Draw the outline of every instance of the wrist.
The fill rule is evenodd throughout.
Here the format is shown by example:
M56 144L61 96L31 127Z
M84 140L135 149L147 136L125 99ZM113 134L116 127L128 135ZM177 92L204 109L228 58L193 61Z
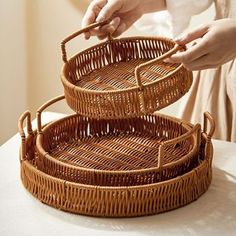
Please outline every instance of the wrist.
M159 11L166 10L167 6L166 8L166 0L144 0L146 1L140 0L140 8L142 12L142 14L143 14Z

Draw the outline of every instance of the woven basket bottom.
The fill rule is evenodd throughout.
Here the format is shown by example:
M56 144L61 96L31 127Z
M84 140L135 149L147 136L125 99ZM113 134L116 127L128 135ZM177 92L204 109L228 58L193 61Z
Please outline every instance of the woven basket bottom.
M129 133L122 132L116 135L111 134L98 137L88 137L83 139L75 140L73 139L68 142L59 143L55 149L49 151L50 155L62 162L68 163L74 166L78 166L92 169L109 170L138 170L141 168L148 168L157 167L158 163L159 147L161 142L168 139L163 137L161 138L153 135L135 132ZM179 160L188 153L190 148L184 143L172 148L167 149L163 160L163 164L174 162Z
M172 179L162 182L138 186L121 187L86 185L67 181L48 175L37 169L37 165L35 161L35 136L29 136L26 141L26 150L27 154L25 159L21 157L21 177L23 184L28 191L42 202L61 210L84 215L110 217L128 217L155 214L171 210L185 205L199 198L208 188L210 184L212 176L212 171L211 166L213 149L211 144L205 146L206 137L203 133L200 154L200 164L195 168L187 173Z
M101 91L112 90L117 90L135 87L137 86L137 82L135 78L135 68L139 65L149 60L145 59L133 59L128 62L121 62L108 65L98 70L95 70L87 75L79 77L77 82L75 85L79 87L91 90ZM163 78L163 75L167 74L176 69L176 64L165 63L160 61L158 65L150 66L146 71L141 73L142 77L142 82L144 85L148 83L156 81L159 79Z

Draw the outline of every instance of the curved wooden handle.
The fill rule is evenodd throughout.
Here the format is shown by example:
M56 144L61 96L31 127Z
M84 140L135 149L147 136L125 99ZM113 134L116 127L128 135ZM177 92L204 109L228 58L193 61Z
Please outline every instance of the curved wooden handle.
M204 153L205 151L205 157L208 158L212 156L211 152L213 151L211 143L211 139L214 133L215 129L215 122L212 116L209 112L204 112L203 117L204 115L203 122L203 132L207 137L205 147ZM208 129L208 124L210 124L209 132L207 131ZM212 162L212 159L211 160Z
M55 103L59 101L64 99L65 97L66 96L62 95L60 96L59 96L50 100L41 106L37 111L37 125L38 133L41 134L42 132L42 127L41 114L46 108Z
M95 23L92 24L76 32L69 36L61 42L62 59L65 63L68 62L67 55L66 46L65 48L66 43L70 41L76 37L88 31L97 27L102 26L110 22L108 21L110 20L106 20L106 21ZM109 35L109 36L111 40L111 35Z
M203 128L203 132L207 135L207 137L209 140L210 141L214 133L215 129L215 122L212 116L209 112L204 112ZM207 134L208 126L208 122L210 125L210 129L208 133Z
M24 159L26 155L26 136L24 130L24 123L25 119L27 119L27 123L26 128L27 126L27 131L28 135L33 135L33 133L31 121L31 115L29 111L25 111L20 117L18 123L18 129L21 136L21 154L20 161L24 160Z
M167 58L174 54L178 51L182 49L184 49L186 48L177 44L175 44L175 46L170 50L164 54L160 56L159 57L145 63L141 64L135 68L135 76L137 83L137 84L141 90L143 87L143 85L141 81L141 73L140 75L141 70L142 70L147 67L155 64L160 61L162 61ZM179 65L182 66L182 65L183 64ZM173 71L172 73L174 73Z

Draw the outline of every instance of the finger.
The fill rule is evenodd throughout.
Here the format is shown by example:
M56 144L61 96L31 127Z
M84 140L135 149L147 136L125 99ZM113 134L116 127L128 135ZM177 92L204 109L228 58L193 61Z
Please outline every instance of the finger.
M91 24L95 22L97 16L101 10L105 5L107 2L107 0L96 0L98 1L93 1L89 6L82 20L82 28L84 28ZM86 32L84 33L85 39L89 39L91 35L90 32Z
M125 23L121 23L116 30L112 35L113 37L117 37L121 35L127 28L126 29L126 24Z
M115 17L109 24L101 27L100 30L101 31L107 33L111 33L111 34L116 31L120 24L121 19L119 18L121 17Z
M184 67L187 68L187 69L193 71L191 70L195 70L201 67L205 67L204 66L209 64L210 60L209 54L206 54L197 59L191 62L189 62L183 63Z
M176 37L175 42L181 45L184 45L196 39L203 37L208 31L210 26L206 24L205 24L201 26L192 31L191 31L186 34L185 34L179 38L177 38Z
M101 40L107 37L109 33L110 34L113 34L114 30L115 32L116 30L119 26L120 22L120 18L119 17L115 17L109 24L101 27L97 30L96 29L92 31L92 35L95 35Z
M108 0L94 0L96 1L92 1L88 7L88 8L82 20L82 27L85 27L95 22L96 18L99 14L104 6L106 5L107 1ZM95 15L95 19L94 17Z
M98 22L100 22L110 19L115 12L119 11L122 7L122 1L108 1L106 5L102 8L98 15L98 16L96 20Z
M176 53L169 58L172 63L189 63L201 57L210 52L212 46L211 45L210 46L208 41L209 41L208 37L204 37L206 38L201 39L198 43L189 48L185 51Z
M83 19L82 22L82 28L84 28L90 24L91 24L95 21L96 17L95 13L94 12L90 12L92 13L88 16L84 16L87 17ZM90 31L88 31L84 33L84 35L85 39L89 39L91 35Z
M219 66L219 62L218 64L217 62L213 60L212 56L209 52L209 54L207 54L196 60L190 63L186 64L184 64L184 67L191 71L202 70L204 69L215 68Z
M119 21L118 21L113 25L110 26L110 25L103 26L100 32L98 33L97 34L98 39L102 40L106 38L109 35L107 34L111 34L114 38L113 32L116 32L116 28L117 29L119 28L120 20L119 18Z
M134 13L133 11L129 11L131 12L121 13L118 15L120 17L121 21L119 25L115 31L112 35L113 37L117 37L121 35L122 33L128 29L133 25L135 21L141 17L140 13L138 11Z
M94 29L90 31L90 34L93 36L101 36L111 34L117 29L120 23L120 19L119 17L115 17L110 23L103 26L97 29Z
M99 40L103 40L103 39L107 38L107 34L103 34L105 35L101 35L97 36Z

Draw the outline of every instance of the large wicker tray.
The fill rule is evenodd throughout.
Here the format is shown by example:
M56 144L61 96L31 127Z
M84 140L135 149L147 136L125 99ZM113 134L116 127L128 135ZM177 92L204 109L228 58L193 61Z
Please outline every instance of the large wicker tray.
M187 172L195 167L198 163L201 126L198 124L193 126L181 120L161 115L148 115L137 118L105 120L98 120L86 117L76 114L65 117L49 124L42 128L41 121L41 113L50 105L64 99L64 95L51 100L38 109L38 133L36 141L37 157L38 168L48 174L70 181L86 184L109 186L122 186L148 184L165 180L172 178Z
M200 147L197 158L197 164L193 169L174 178L168 180L149 184L126 186L101 186L97 185L76 183L72 181L68 181L62 178L54 177L41 170L40 163L37 161L38 155L36 148L37 131L33 132L31 127L30 112L25 112L21 117L19 121L19 129L22 139L20 155L21 171L21 175L22 181L26 189L42 202L59 209L75 213L95 216L118 217L125 217L155 214L177 208L187 204L195 200L199 197L207 190L211 181L212 173L211 175L212 153L213 151L211 143L211 138L214 131L214 123L209 114L205 113L204 128L201 134L201 140ZM23 122L27 117L27 124L28 136L26 137L23 128ZM211 125L209 132L207 134L207 120L209 120Z
M189 89L192 83L192 73L186 70L182 64L175 64L165 63L163 60L179 50L183 50L183 48L175 44L173 40L159 37L135 37L115 39L110 38L105 42L98 44L79 53L68 60L65 44L71 40L86 31L104 24L105 23L96 23L75 33L64 40L61 45L64 64L62 71L61 78L64 88L67 103L73 110L82 115L95 118L118 118L137 117L146 114L152 113L174 102L184 95Z

